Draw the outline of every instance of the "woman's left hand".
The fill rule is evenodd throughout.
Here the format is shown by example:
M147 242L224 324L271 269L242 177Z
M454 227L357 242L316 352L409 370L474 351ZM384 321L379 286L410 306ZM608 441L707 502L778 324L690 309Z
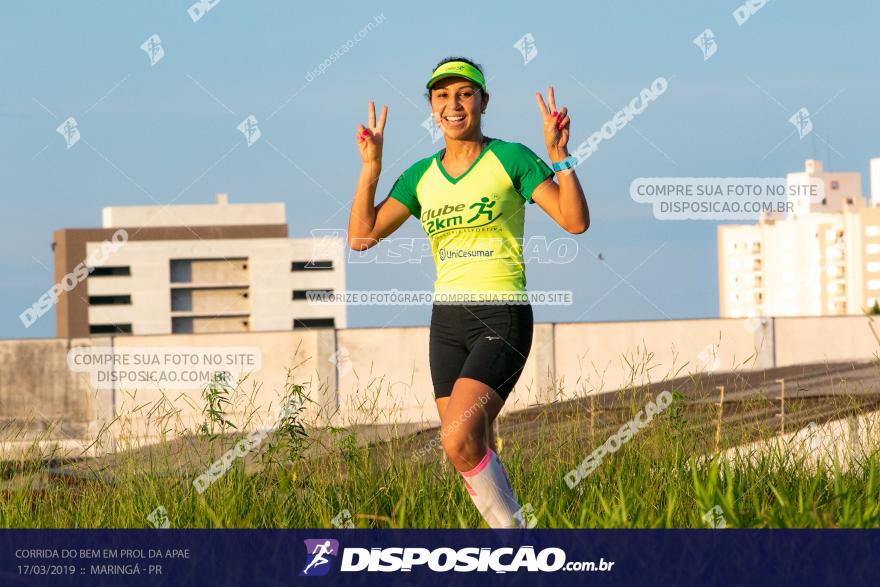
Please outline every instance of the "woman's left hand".
M557 111L555 100L554 89L550 86L547 93L549 109L541 93L536 91L536 99L542 118L546 146L551 156L561 155L564 160L570 132L570 120L566 106Z

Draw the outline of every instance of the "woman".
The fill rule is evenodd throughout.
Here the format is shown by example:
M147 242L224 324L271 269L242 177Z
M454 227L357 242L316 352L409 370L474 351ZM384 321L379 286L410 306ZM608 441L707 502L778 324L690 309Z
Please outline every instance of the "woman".
M559 175L556 183L553 170L525 146L483 136L480 120L490 102L481 66L468 59L456 57L440 61L427 83L427 95L437 126L443 131L446 148L413 164L397 179L387 199L374 206L375 193L381 170L383 135L388 109L383 107L377 122L374 102L369 103L369 126L357 125L357 141L363 163L350 214L347 242L353 250L365 250L392 233L412 215L419 219L430 240L437 270L430 331L429 359L436 403L441 422L441 443L452 464L462 475L473 501L490 528L517 527L519 506L505 472L492 447L491 428L520 374L531 347L533 324L532 308L528 303L522 249L525 202L536 203L567 232L580 235L589 227L588 206L567 149L570 121L566 107L557 111L553 88L548 88L548 107L539 91L536 95L549 157Z

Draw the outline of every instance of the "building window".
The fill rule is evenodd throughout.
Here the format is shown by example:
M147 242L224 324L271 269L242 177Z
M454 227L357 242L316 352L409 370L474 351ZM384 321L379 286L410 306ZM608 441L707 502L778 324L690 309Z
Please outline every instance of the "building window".
M323 295L328 295L333 293L334 289L312 289L308 290L293 290L292 299L295 300L309 300L308 292L312 292L312 296L318 298Z
M333 263L332 259L327 261L296 261L292 262L291 271L294 272L298 271L321 270L333 270Z
M293 320L293 329L302 328L335 328L335 318L302 318Z
M89 305L131 305L131 295L105 295L103 296L89 296Z
M831 189L834 190L838 190L839 188L839 181L836 180L832 180L831 183Z
M115 276L131 276L130 267L126 266L102 266L92 268L90 275L92 277Z
M823 205L823 206L827 204L827 198L823 197L821 201L821 205Z
M250 280L248 258L198 258L184 259L169 259L169 266L170 282L174 284L247 284Z
M865 227L865 235L871 237L880 235L880 226L876 225L870 225Z
M132 324L90 324L90 334L132 334Z

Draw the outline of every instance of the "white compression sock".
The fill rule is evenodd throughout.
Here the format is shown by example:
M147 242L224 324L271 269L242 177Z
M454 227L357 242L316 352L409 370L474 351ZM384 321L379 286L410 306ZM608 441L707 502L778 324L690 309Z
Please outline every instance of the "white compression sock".
M466 489L472 500L475 506L486 521L490 528L498 527L498 522L492 513L487 507L486 500L478 496L476 492L469 483L465 477L464 482Z
M490 448L479 464L472 470L461 473L464 478L466 486L475 505L491 528L514 528L519 526L519 522L514 516L520 509L519 505L504 468L494 451Z

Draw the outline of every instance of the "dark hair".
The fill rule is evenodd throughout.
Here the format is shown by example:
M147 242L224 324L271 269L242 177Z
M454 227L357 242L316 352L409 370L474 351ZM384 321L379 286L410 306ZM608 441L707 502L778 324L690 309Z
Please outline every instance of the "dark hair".
M452 57L447 57L438 62L431 71L432 72L442 65L450 62L457 61L464 62L474 67L485 75L485 73L481 65L470 59L459 56L450 56ZM428 89L424 95L430 103L431 97L431 89ZM481 91L487 98L489 95L488 91Z
M461 61L467 63L472 66L478 69L482 73L484 73L481 65L467 58L458 56L453 56L445 58L436 64L433 69L436 69L442 65L455 61Z

